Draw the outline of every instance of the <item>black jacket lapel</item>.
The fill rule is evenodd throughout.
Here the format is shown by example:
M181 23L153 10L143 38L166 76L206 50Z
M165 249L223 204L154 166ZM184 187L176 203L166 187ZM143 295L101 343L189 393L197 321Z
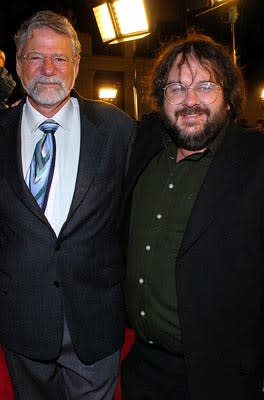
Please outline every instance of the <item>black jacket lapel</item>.
M239 144L238 136L239 132L233 128L224 139L210 167L194 205L186 230L179 253L179 258L198 240L209 227L212 222L217 218L221 218L221 209L227 207L235 207L238 198L235 192L238 192L245 181L245 176L246 172L241 169L245 162L247 155L244 151L237 151Z
M3 165L4 171L4 178L18 197L25 205L28 208L40 219L44 222L48 223L47 219L39 207L27 186L24 180L23 174L21 154L21 137L20 133L21 129L21 121L23 101L18 107L10 110L10 118L6 119L2 126L3 132L3 138L5 142L3 145L5 153L6 153L3 157L4 161L6 158L7 163Z

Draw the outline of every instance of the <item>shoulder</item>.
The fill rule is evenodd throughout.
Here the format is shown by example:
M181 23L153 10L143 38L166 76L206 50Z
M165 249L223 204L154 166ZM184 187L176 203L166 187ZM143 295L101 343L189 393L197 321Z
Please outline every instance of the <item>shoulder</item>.
M92 130L98 134L102 135L108 138L109 142L116 145L117 147L122 146L131 146L134 142L136 131L136 121L116 106L100 101L78 98L80 111L81 127L82 134L86 134Z
M152 113L144 115L139 123L138 122L139 129L144 130L148 130L146 131L153 130L157 130L164 129L163 122L161 116L158 112L152 112Z
M238 126L235 126L235 131L234 129L235 134L234 136L237 141L238 142L243 146L256 147L260 146L260 147L263 151L264 141L264 134L258 130L254 128L242 128Z
M264 171L264 134L252 128L244 128L236 124L232 124L228 129L225 137L217 153L220 155L220 160L222 155L226 161L228 160L233 164L241 167L244 165L247 171L251 170L250 171L254 174Z
M162 119L159 113L154 112L144 116L138 123L137 126L137 130L136 141L139 146L144 146L156 148L159 151L163 146L162 142L162 138L168 133L165 127Z
M136 125L136 121L123 111L114 105L101 101L86 99L79 97L78 100L79 100L80 110L81 115L85 116L91 120L91 122L95 123L96 125L104 123L108 123L113 127L122 124L127 127L131 127Z
M160 116L158 113L152 113L145 116L142 120L137 123L137 127L135 140L131 159L130 168L130 172L132 177L138 175L134 172L137 171L142 172L154 156L160 152L164 148L163 141L164 136L167 132Z
M239 143L242 145L246 145L244 144L249 143L253 145L259 142L260 144L264 142L264 134L258 130L254 128L248 128L242 127L238 124L233 121L230 121L227 130L226 138L228 139L229 138L235 142Z

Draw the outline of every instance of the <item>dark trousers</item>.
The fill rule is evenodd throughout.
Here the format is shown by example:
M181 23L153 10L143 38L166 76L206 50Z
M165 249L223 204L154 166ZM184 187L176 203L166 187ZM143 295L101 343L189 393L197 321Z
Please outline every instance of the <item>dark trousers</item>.
M119 351L109 356L90 365L83 364L74 351L66 322L65 324L64 335L61 354L56 360L50 361L33 360L18 354L12 352L5 348L5 355L15 395L15 400L112 400L113 398L119 370Z
M121 378L122 400L189 400L188 387L185 362L182 355L177 356L142 342L136 341L125 360L123 361L121 369Z
M123 400L192 400L188 388L188 380L185 362L183 357L175 355L141 342L137 340L131 349L121 366L121 387ZM220 371L219 378L213 364L210 371L210 364L207 370L208 374L205 380L203 374L201 374L204 386L201 392L196 392L195 399L208 400L264 400L263 370L251 374L246 371L239 371L230 377L230 386L227 382L228 372L223 383L222 378L223 370ZM197 371L197 378L200 383L199 371ZM210 372L211 370L213 379L210 378ZM218 382L216 385L216 377L218 377Z

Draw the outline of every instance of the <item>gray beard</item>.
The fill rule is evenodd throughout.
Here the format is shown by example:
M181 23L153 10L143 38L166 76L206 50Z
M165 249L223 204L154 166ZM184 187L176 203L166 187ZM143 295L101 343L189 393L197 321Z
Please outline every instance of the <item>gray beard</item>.
M61 102L65 98L69 95L70 91L65 89L62 81L58 79L53 77L51 78L43 76L39 76L32 79L29 83L27 87L22 83L24 88L27 93L36 103L47 106L53 106ZM50 96L43 96L42 90L38 88L38 83L57 83L59 87L55 90L52 90Z
M208 115L208 120L206 124L203 131L195 134L187 134L182 130L181 130L173 123L170 120L162 110L162 117L165 125L171 138L177 147L192 151L200 150L206 148L217 136L222 128L226 120L227 112L223 106L220 111L216 113L210 118L210 111L207 109L203 109L199 106L195 106L190 108L186 107L182 110L175 113L176 121L180 115L185 115L195 113L201 111Z

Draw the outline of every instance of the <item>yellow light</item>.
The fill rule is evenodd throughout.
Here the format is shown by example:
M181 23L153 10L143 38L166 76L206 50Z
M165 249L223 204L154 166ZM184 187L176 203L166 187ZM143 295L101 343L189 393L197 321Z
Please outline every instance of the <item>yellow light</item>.
M103 42L106 42L114 39L116 35L115 32L112 20L109 12L108 5L105 3L101 5L93 8L94 13L96 20Z
M264 89L261 90L260 99L263 100L264 100Z
M133 0L133 2L130 0L117 0L113 2L113 9L116 16L116 20L117 20L119 24L119 28L122 35L126 35L141 32L148 31L149 27L146 15L146 11L142 0Z
M150 34L150 29L145 9L144 0L112 0L93 8L94 13L99 30L103 41L109 44L120 43L120 42L142 38Z
M99 99L112 99L112 100L116 98L117 93L117 89L108 87L103 87L99 89Z

